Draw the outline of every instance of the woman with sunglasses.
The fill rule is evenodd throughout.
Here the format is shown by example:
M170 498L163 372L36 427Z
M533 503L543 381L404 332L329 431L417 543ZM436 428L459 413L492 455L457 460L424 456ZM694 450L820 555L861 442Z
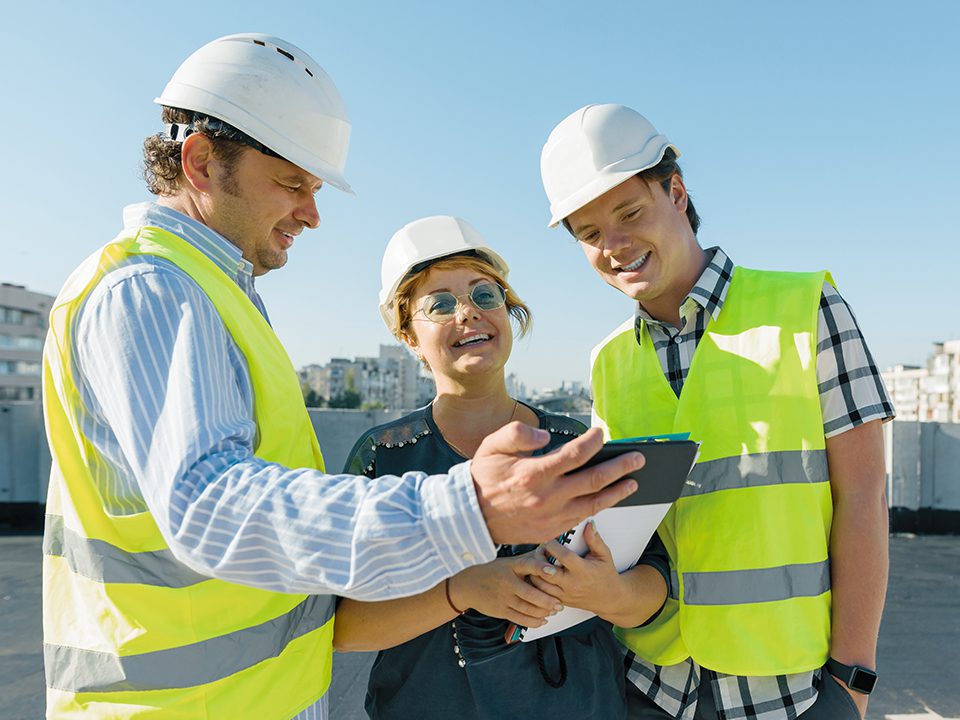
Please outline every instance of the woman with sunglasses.
M608 623L596 618L556 636L509 646L503 638L509 623L536 627L562 606L525 580L530 574L549 579L556 570L529 546L502 546L496 561L463 571L424 594L393 601L369 603L343 599L337 607L334 644L338 651L380 650L369 678L366 709L370 718L396 720L566 717L611 720L625 716L622 658ZM508 265L467 222L448 216L433 216L410 223L392 236L383 258L380 312L389 329L421 359L435 377L437 394L431 404L396 421L371 429L356 442L344 471L372 477L415 470L439 473L473 456L484 437L514 420L550 431L551 439L543 453L579 435L586 427L570 417L547 414L508 395L503 370L511 352L514 321L521 336L529 329L530 312L506 281ZM637 605L642 620L655 615L666 597L660 577L666 572L666 552L657 544L641 558L652 579Z

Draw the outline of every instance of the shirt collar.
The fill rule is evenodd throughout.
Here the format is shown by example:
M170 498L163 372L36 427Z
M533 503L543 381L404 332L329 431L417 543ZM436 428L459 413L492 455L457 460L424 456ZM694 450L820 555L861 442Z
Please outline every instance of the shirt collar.
M695 303L708 313L712 319L716 320L723 306L725 299L734 270L734 264L727 255L718 245L705 250L705 254L708 260L706 266L694 286L681 304L681 316L685 315L682 309L689 303ZM641 337L639 331L641 321L663 325L660 321L653 318L637 302L636 315L637 338L639 343Z
M126 206L123 213L124 230L146 226L159 228L179 236L205 255L230 277L244 285L253 283L253 265L242 258L241 250L224 237L209 227L171 208L152 202L145 202Z

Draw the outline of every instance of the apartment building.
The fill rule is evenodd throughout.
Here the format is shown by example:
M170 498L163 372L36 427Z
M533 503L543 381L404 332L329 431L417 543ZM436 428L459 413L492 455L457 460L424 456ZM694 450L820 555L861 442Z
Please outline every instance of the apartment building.
M960 423L960 339L933 343L932 352L924 366L898 365L887 370L882 375L895 406L899 419L932 422Z
M25 401L38 400L40 396L42 349L48 322L48 315L55 297L27 290L24 286L0 282L0 401Z
M435 392L433 380L422 372L419 362L404 346L381 345L378 357L333 358L325 365L310 365L303 368L299 372L302 383L328 402L335 398L342 398L349 392L358 394L363 404L391 409L412 409L427 404Z

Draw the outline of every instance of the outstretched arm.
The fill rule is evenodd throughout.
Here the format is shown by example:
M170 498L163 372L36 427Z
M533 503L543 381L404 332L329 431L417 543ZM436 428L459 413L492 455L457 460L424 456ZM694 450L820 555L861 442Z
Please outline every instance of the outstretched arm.
M74 332L79 381L87 415L81 420L108 466L97 475L108 510L120 515L149 510L172 553L194 583L196 574L285 593L330 593L377 600L423 592L466 567L493 559L496 553L480 512L468 463L440 476L413 473L370 480L359 476L326 474L310 468L291 468L255 456L258 437L249 367L209 299L190 278L166 262L144 260L107 276L88 298Z
M86 302L73 337L82 338L76 357L95 442L103 456L116 461L103 478L102 492L119 515L149 509L175 558L197 574L281 592L337 594L373 601L423 592L467 567L494 559L496 542L540 541L559 534L599 508L611 505L633 490L633 481L615 482L643 461L629 456L564 477L600 448L599 436L579 438L546 457L527 457L548 441L548 433L513 422L486 440L475 460L429 478L422 472L368 479L350 475L332 475L306 468L291 468L256 457L257 432L249 368L209 299L186 275L168 264L145 262L141 270L106 278Z

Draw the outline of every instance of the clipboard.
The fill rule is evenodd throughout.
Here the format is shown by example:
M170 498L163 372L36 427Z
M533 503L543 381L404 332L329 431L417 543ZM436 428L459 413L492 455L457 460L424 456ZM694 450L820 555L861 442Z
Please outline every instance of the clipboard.
M560 537L559 541L581 556L588 551L583 535L584 528L591 519L595 521L598 532L611 551L616 569L621 573L635 565L669 508L682 493L699 453L699 443L689 440L685 434L668 436L640 438L609 442L583 467L594 465L628 451L641 451L647 460L642 468L627 475L637 481L638 487L636 491L613 507L602 511L592 518L588 518ZM566 607L561 612L549 617L544 625L537 628L521 627L511 623L504 637L508 643L527 642L567 629L594 617L594 613L578 608Z

